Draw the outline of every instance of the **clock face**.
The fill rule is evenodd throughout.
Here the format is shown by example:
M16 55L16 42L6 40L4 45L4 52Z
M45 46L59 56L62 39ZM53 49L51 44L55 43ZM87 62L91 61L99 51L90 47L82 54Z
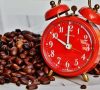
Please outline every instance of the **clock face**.
M94 51L94 40L93 36L88 28L83 24L79 22L68 19L69 20L60 20L57 22L53 24L49 24L51 25L45 30L43 37L43 41L42 44L43 55L47 64L56 72L62 75L61 73L71 73L76 72L80 70L86 66L90 61L93 57Z

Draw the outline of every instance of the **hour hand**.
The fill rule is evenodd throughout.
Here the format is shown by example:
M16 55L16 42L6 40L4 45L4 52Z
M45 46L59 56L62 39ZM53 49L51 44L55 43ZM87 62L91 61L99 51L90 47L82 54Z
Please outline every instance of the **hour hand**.
M66 46L66 43L60 39L59 38L55 38L56 40L65 46Z

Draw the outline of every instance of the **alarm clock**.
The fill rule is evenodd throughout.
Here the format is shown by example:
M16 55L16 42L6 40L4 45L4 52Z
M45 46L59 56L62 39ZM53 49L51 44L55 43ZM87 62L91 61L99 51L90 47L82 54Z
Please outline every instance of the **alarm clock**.
M84 19L77 17L79 16L75 14L75 12L77 9L77 7L76 6L72 6L72 8L71 8L73 12L72 14L68 14L69 8L67 5L58 3L58 5L56 5L54 1L51 1L50 4L52 8L46 12L45 17L46 20L49 20L53 18L57 18L54 20L47 26L42 35L41 44L41 52L44 59L46 63L53 71L59 75L69 77L77 76L82 74L83 75L83 79L85 79L85 81L88 81L88 77L85 73L87 72L95 66L98 61L98 54L100 49L99 44L99 38L97 33L91 25L91 24L84 20ZM58 0L60 1L62 0Z

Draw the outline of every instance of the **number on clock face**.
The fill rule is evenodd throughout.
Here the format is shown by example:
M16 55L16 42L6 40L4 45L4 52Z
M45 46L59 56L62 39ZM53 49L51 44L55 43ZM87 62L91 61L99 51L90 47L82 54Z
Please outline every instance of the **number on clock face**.
M46 34L48 34L45 37L45 43L47 43L43 46L46 48L44 49L46 53L45 54L45 58L46 56L48 60L49 58L49 62L53 64L52 65L56 67L60 70L66 72L64 71L69 72L73 72L79 70L79 69L84 67L89 61L90 56L91 57L93 50L92 52L93 41L92 43L92 38L87 28L84 27L86 26L79 24L81 23L74 22L73 24L73 21L62 21L58 23L55 23L57 24L51 26ZM69 39L69 43L67 43L67 39ZM68 47L70 48L67 48Z

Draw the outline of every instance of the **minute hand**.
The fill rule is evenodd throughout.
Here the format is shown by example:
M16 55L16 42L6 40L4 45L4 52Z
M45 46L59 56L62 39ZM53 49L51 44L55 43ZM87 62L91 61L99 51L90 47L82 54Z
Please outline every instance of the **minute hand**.
M67 38L67 44L69 44L70 36L70 28L72 27L68 26Z

